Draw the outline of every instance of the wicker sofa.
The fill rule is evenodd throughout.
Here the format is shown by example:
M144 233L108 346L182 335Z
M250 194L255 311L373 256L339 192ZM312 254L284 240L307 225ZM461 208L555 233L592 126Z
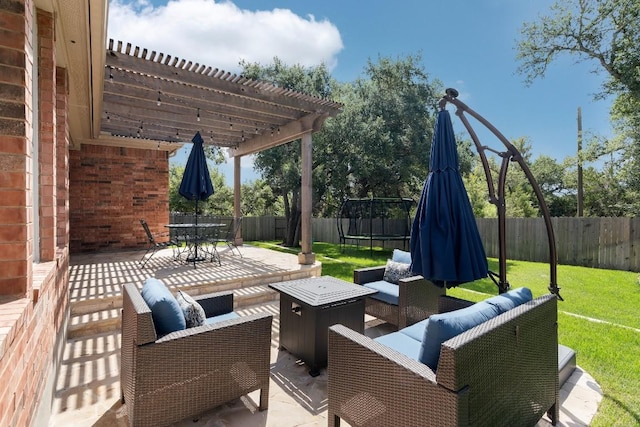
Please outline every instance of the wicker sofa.
M233 292L224 292L193 297L204 309L207 318L221 316L221 321L172 332L162 336L158 335L151 310L134 284L124 284L123 295L121 353L121 396L126 407L130 425L155 427L167 425L190 416L196 416L212 408L256 390L260 390L259 410L268 409L270 353L272 316L263 313L240 317L233 313Z
M371 287L379 291L378 294L366 298L365 305L365 313L392 324L401 329L427 318L432 314L438 313L438 298L445 294L445 289L437 286L420 276L407 277L399 279L397 284L384 283L386 265L374 267L364 268L354 270L353 279L355 284ZM391 261L399 262L410 262L410 253L395 249ZM384 298L392 293L392 299Z
M442 343L436 370L388 346L340 325L334 325L328 331L328 426L338 426L342 418L352 426L514 426L535 425L547 412L554 425L558 417L558 366L557 303L555 295L545 295L504 312ZM470 302L444 296L439 298L441 313L472 306Z

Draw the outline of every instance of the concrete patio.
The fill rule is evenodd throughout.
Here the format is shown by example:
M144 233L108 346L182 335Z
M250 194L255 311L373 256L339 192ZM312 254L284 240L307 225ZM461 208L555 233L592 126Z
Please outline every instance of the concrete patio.
M269 409L263 412L256 411L258 392L230 402L201 415L197 420L185 419L176 426L327 426L327 384L326 369L316 378L309 376L307 367L286 351L278 348L279 324L278 294L267 287L270 282L321 275L321 265L299 266L296 256L248 246L241 248L244 257L233 256L226 250L221 251L222 265L201 262L197 267L172 262L170 249L157 253L145 269L139 269L137 261L143 253L133 252L72 256L70 270L71 317L62 361L56 381L54 404L49 426L128 426L126 407L121 404L119 376L120 360L119 308L121 303L121 285L128 282L141 283L147 277L153 276L161 279L170 286L185 289L194 294L232 288L239 315L265 311L273 315ZM603 393L594 379L578 367L560 391L560 426L588 426L595 414ZM393 327L367 315L364 333L373 337L393 331ZM551 425L544 418L538 425Z

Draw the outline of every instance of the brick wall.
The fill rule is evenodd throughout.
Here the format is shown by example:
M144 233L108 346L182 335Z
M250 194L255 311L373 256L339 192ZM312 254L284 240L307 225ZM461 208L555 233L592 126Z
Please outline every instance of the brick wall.
M20 299L0 302L0 324L6 319L14 324L4 340L7 345L6 349L0 349L0 393L0 426L31 426L36 409L39 405L47 378L52 374L51 367L57 341L64 340L64 330L68 316L68 253L65 249L59 256L57 261L39 264L35 269L34 275L39 287L38 300ZM50 407L52 402L45 402L45 406Z
M56 199L57 203L56 210L56 240L58 248L63 248L68 245L69 235L69 194L69 144L68 105L69 90L68 85L68 74L66 69L58 67L56 71L56 183Z
M68 274L69 261L68 248L56 242L56 210L52 208L57 206L56 179L69 173L65 166L58 170L56 148L58 144L57 133L52 132L60 116L66 121L67 102L58 102L54 45L54 14L36 10L32 0L0 0L0 426L28 426L33 424L36 407L50 408L51 402L42 401L47 383L53 377L57 346L64 341L64 332L68 316ZM39 189L43 191L39 200L42 209L33 215L33 117L37 114L41 122L38 128L38 140L45 142L39 148ZM34 264L34 220L40 225L40 239L42 244L38 249L43 258L51 261ZM38 105L32 105L34 84L33 61L38 61L40 73ZM33 52L32 27L38 23L38 52ZM57 124L66 128L66 122Z
M163 225L169 222L168 170L169 166L167 151L103 146L83 144L80 150L71 150L70 155L70 253L144 247L148 241L138 220L143 217L150 226L153 233L167 232Z
M56 247L56 211L54 202L56 195L56 175L55 171L56 149L56 78L54 28L54 19L52 13L38 11L37 15L38 35L38 50L37 54L39 79L38 90L38 107L39 163L38 167L39 189L39 211L37 217L39 222L40 238L39 246L40 262L50 261L54 259Z
M33 240L29 235L27 226L31 220L31 204L30 193L31 183L32 105L31 87L32 61L32 35L30 29L34 19L29 1L0 2L0 137L3 141L0 145L0 272L0 295L19 295L26 298L30 291L31 247Z

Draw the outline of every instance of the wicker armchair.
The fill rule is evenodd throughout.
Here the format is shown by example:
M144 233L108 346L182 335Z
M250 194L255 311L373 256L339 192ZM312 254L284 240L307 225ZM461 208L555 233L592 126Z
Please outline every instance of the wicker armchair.
M398 281L398 304L393 304L380 300L374 296L365 298L365 313L395 325L400 329L418 322L427 318L432 314L438 313L438 299L441 295L445 295L445 289L437 286L420 276L408 277ZM353 279L356 284L363 285L367 283L383 280L385 270L385 266L355 269Z
M554 425L558 417L558 365L557 304L555 295L546 295L512 309L444 342L442 346L436 373L420 362L341 325L330 326L328 340L328 426L339 426L342 418L353 427L376 426L520 426L535 425L547 412ZM471 303L442 296L443 311L466 306Z
M268 409L271 332L272 315L256 314L173 332L159 338L156 333L151 312L135 285L125 283L123 295L121 353L121 397L126 405L130 425L156 427L170 424L190 416L196 416L212 408L256 390L260 390L259 410ZM208 318L231 312L233 308L233 295L230 291L194 297L203 307Z

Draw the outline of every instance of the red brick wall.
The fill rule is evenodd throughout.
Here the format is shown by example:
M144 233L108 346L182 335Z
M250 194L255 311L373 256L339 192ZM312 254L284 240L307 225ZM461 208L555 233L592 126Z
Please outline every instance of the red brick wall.
M168 171L169 167L167 151L105 146L83 144L80 150L71 150L70 155L70 185L69 189L70 209L70 253L142 247L148 243L139 221L143 217L154 233L167 232L163 225L169 223Z
M57 207L56 222L57 248L63 248L68 245L69 237L69 202L68 198L69 186L69 144L68 105L69 90L68 87L68 75L66 69L58 67L56 71L56 110L57 114L56 121L56 195Z
M1 140L0 149L0 273L0 295L18 295L25 298L31 291L32 237L28 232L28 224L32 221L30 192L32 176L31 172L31 109L32 42L31 26L34 18L31 9L30 2L15 1L13 2L0 2L0 136Z
M51 208L57 205L56 178L53 171L57 171L55 148L58 142L53 131L58 109L67 109L66 103L57 103L55 56L53 49L54 21L51 13L37 11L39 52L33 52L32 27L36 24L33 0L9 0L0 2L0 426L28 426L34 422L35 409L40 405L50 408L50 402L41 402L46 382L52 373L56 342L64 339L64 330L68 317L68 276L69 258L67 246L55 247L55 214ZM41 177L38 187L45 190L39 203L45 208L34 215L32 179L33 164L32 139L34 114L39 114L42 123L36 131L44 146L40 146L38 171ZM33 264L33 242L34 220L39 221L42 245L39 249L42 256L53 261ZM32 75L34 57L38 61L40 73L39 105L32 106L33 79L39 77Z
M37 14L38 36L38 53L37 51L39 80L38 89L38 104L39 165L38 169L39 185L39 211L37 217L39 221L40 239L40 262L53 261L56 248L56 211L54 203L56 188L55 162L56 158L56 76L53 14L39 10Z
M38 264L39 286L38 301L22 299L4 303L0 312L0 324L13 315L17 317L17 321L12 322L13 326L11 331L7 336L7 347L0 355L0 426L27 426L32 425L35 410L43 393L46 380L49 374L54 354L56 339L65 337L60 335L64 329L68 315L68 253L65 249L58 256L57 262Z

